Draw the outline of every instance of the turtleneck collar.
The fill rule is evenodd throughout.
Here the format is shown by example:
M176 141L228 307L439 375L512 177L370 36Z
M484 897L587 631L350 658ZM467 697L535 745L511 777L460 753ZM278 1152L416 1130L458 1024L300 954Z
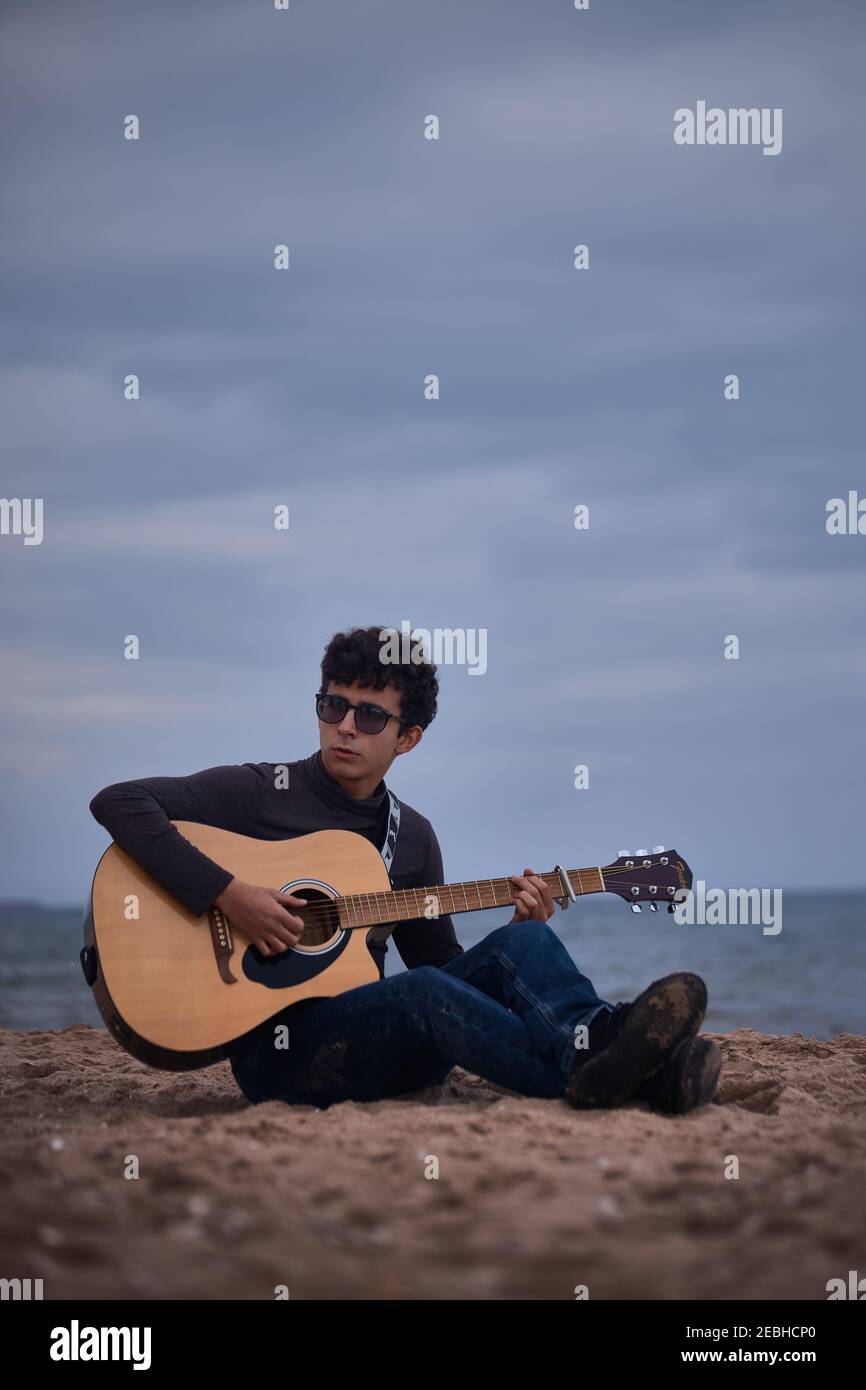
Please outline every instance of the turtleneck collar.
M356 798L349 795L324 766L320 749L305 760L304 765L310 784L321 799L332 807L345 813L352 813L359 818L374 823L378 818L387 795L387 790L384 778L380 781L369 798Z

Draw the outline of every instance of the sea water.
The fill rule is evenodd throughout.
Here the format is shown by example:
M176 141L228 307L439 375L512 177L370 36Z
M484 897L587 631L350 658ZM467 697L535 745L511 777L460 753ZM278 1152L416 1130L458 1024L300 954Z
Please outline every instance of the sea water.
M866 1033L866 897L856 893L809 893L784 890L783 929L776 935L763 934L760 924L682 925L668 912L634 914L618 899L600 896L574 902L565 914L558 909L551 921L574 961L592 981L600 997L610 1003L632 999L655 978L676 970L694 970L707 981L709 1001L704 1028L719 1033L749 1027L766 1033L801 1033L825 1040L840 1032ZM0 1027L20 1029L59 1029L81 1022L103 1027L77 958L82 944L82 908L0 903ZM509 919L505 909L455 915L453 919L459 942L467 949ZM392 940L385 964L389 976L405 968Z

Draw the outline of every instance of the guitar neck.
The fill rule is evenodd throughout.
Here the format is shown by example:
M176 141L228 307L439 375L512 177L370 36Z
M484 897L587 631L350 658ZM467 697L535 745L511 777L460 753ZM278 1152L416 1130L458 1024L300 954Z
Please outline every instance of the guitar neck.
M337 900L341 925L348 928L365 927L395 923L426 917L433 919L446 915L513 905L519 889L506 877L435 886L348 895ZM575 896L606 891L601 868L591 868L563 871ZM539 875L550 887L554 898L568 897L568 889L560 872L554 871Z

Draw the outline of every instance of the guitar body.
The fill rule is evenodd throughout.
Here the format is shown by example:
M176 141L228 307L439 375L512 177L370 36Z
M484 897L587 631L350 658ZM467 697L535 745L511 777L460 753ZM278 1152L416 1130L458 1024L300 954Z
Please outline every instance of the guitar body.
M208 1065L231 1055L240 1039L260 1024L299 1000L332 996L380 978L368 946L369 931L341 926L338 912L329 905L348 894L380 893L392 887L381 855L366 838L349 831L322 831L288 840L263 841L196 823L177 821L175 826L192 844L240 880L302 896L316 905L317 924L307 927L296 948L266 958L215 909L201 917L193 916L116 845L110 846L98 864L93 881L82 962L100 1012L115 1038L128 1052L153 1066L180 1071Z

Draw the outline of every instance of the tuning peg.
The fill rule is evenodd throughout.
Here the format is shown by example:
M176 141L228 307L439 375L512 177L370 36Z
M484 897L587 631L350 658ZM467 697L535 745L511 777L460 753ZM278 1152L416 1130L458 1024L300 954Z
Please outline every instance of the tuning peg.
M625 849L618 850L618 857L627 858L629 857L631 852Z
M633 913L641 913L641 908L640 904L636 903L632 903L630 905Z
M646 849L637 849L634 853L634 857L644 857L647 853Z
M652 853L660 853L664 852L665 847L662 845L658 845L653 847Z
M654 901L650 903L650 910L653 912L658 912L659 908L657 902Z

